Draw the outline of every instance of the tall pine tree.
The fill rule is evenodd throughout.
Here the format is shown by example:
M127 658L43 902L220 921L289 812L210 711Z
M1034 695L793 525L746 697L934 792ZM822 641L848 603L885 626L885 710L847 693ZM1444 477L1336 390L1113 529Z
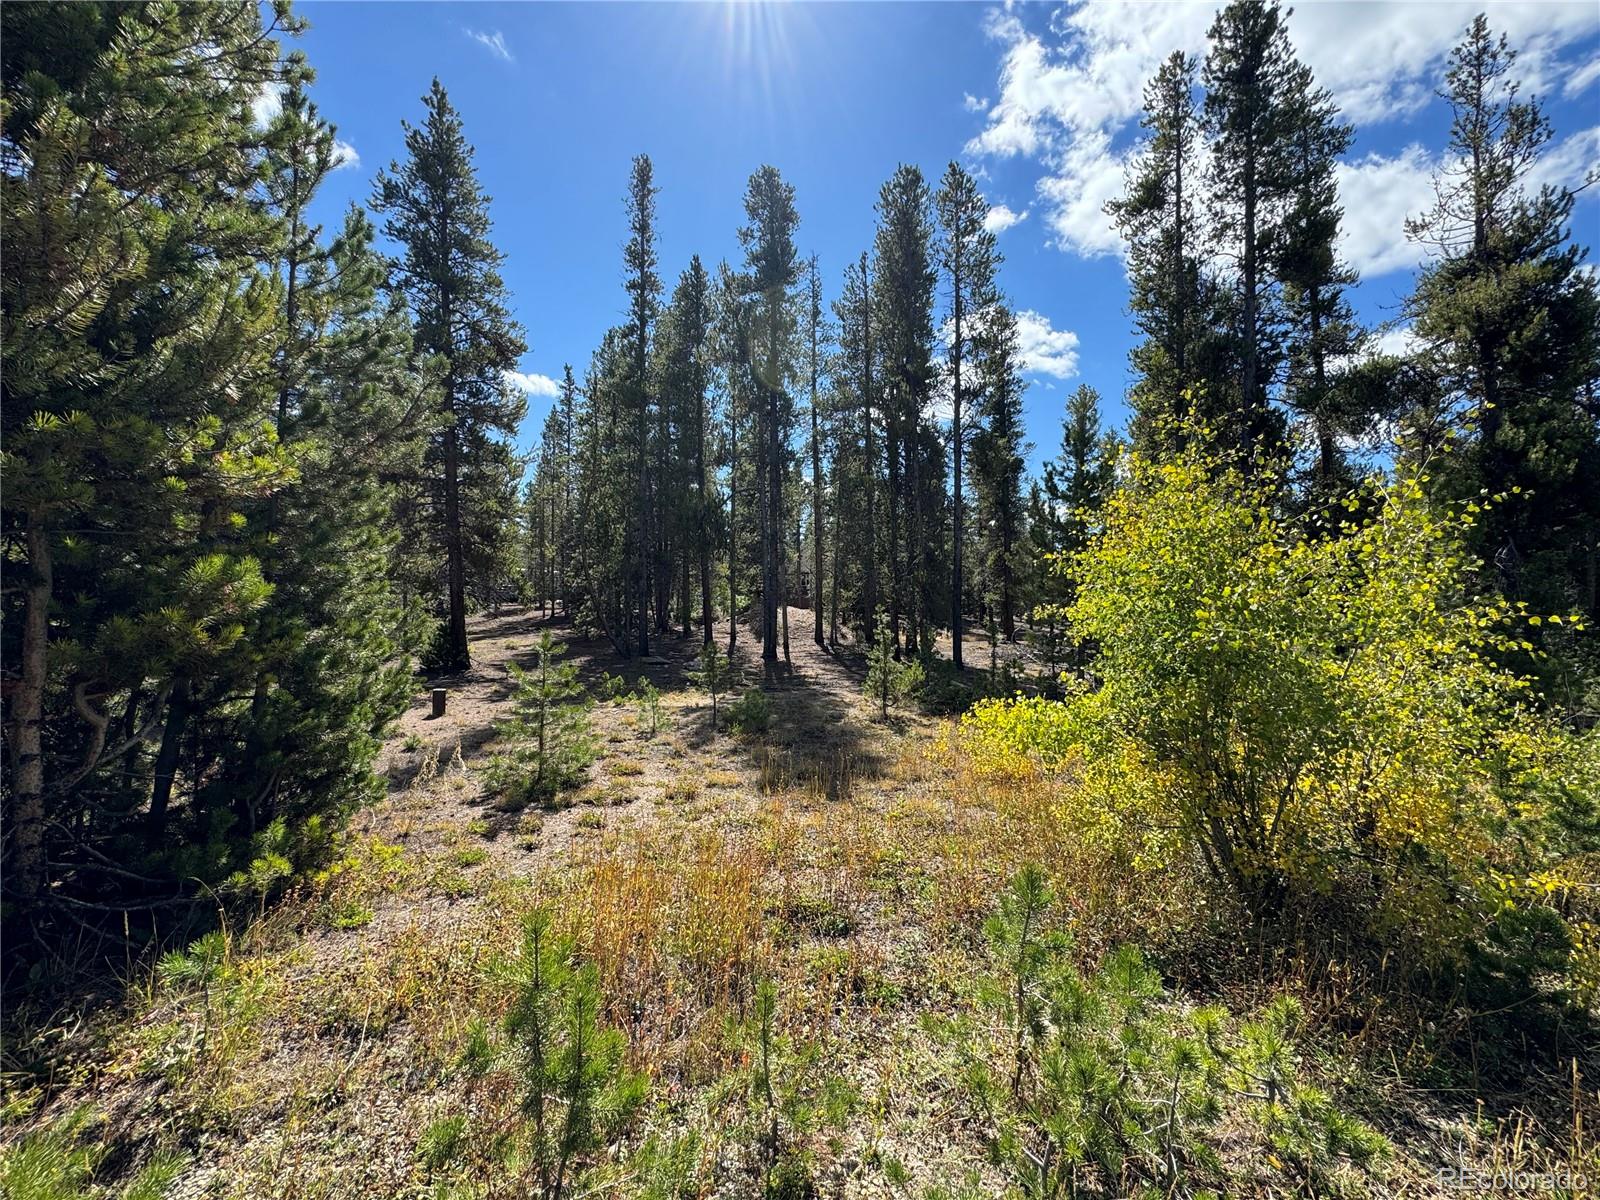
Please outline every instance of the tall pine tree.
M385 217L384 233L402 248L392 267L391 283L405 296L413 315L415 348L419 356L437 356L442 360L441 404L444 420L427 459L436 480L437 526L445 577L444 629L437 656L442 666L460 670L471 662L466 629L469 556L483 569L498 561L498 527L515 505L515 479L504 437L515 433L525 412L525 400L505 380L527 349L521 328L510 318L500 267L504 256L491 242L490 199L479 186L460 118L437 79L423 102L427 113L420 127L403 122L407 159L378 174L372 206ZM483 581L485 595L496 581Z

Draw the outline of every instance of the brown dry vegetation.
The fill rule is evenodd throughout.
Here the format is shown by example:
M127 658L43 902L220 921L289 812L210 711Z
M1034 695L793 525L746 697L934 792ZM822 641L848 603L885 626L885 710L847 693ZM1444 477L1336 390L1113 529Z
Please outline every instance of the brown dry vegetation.
M1344 1106L1388 1136L1394 1152L1365 1173L1342 1168L1326 1186L1369 1195L1444 1195L1440 1167L1600 1170L1592 1142L1595 1064L1544 1064L1515 1096L1467 1083L1435 1062L1449 1030L1430 1029L1385 986L1331 960L1226 938L1216 914L1196 909L1191 880L1134 873L1109 849L1068 841L1053 811L1063 781L981 779L968 769L946 723L911 714L882 725L860 698L860 670L795 637L792 666L765 679L774 715L767 735L736 737L709 728L709 703L683 679L694 646L667 638L659 665L624 664L592 642L572 644L586 682L645 675L662 691L668 723L654 739L641 736L632 704L600 703L593 714L602 754L566 807L506 813L479 782L509 690L505 664L523 658L540 622L516 612L476 623L474 671L455 680L447 717L432 721L420 696L383 755L391 793L352 826L346 857L257 917L227 916L222 970L194 985L159 970L153 953L128 962L121 1001L86 1011L10 1013L6 1138L16 1140L84 1111L90 1138L107 1148L95 1178L112 1182L163 1151L184 1156L172 1196L264 1197L518 1196L495 1139L518 1126L520 1093L509 1070L465 1071L462 1056L476 1038L497 1045L524 913L543 902L597 969L608 1022L626 1032L630 1061L651 1079L649 1102L591 1174L585 1195L759 1195L748 1087L749 1049L729 1028L747 1016L758 978L776 982L779 1027L794 1053L787 1086L815 1093L803 1125L785 1131L817 1194L831 1196L999 1195L1009 1183L984 1153L988 1130L962 1085L960 1063L940 1023L974 1013L978 981L990 967L980 930L1010 875L1029 861L1047 867L1082 963L1135 940L1159 963L1177 1005L1218 1000L1242 1014L1289 989L1309 1015L1304 1068ZM1219 1149L1236 1193L1271 1195L1311 1190L1276 1168L1242 1118L1225 1120ZM459 1116L461 1135L443 1160L418 1151L429 1130ZM746 641L738 662L749 682L761 671ZM676 1153L684 1169L669 1189L664 1161Z

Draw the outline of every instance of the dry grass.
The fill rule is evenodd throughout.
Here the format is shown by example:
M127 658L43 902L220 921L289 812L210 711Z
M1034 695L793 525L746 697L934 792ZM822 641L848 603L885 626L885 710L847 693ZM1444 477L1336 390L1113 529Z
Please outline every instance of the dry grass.
M962 1189L975 1172L980 1195L1004 1190L986 1159L982 1121L957 1084L961 1069L935 1027L972 1011L977 978L989 968L979 932L1004 884L1024 862L1044 863L1083 962L1127 940L1151 946L1203 945L1210 920L1193 877L1142 870L1072 826L1059 801L1070 780L981 776L936 722L908 721L891 748L848 707L837 723L817 720L812 697L775 691L772 741L718 738L694 748L636 741L627 710L599 707L599 734L625 733L631 748L564 809L510 816L478 806L471 766L452 767L453 744L408 754L425 768L363 821L344 858L257 921L231 931L222 972L206 986L171 986L146 961L127 982L125 1004L51 1034L56 1076L18 1078L9 1090L14 1137L87 1103L106 1116L100 1134L130 1167L163 1144L191 1155L177 1195L382 1197L426 1194L435 1183L414 1153L419 1133L438 1118L464 1113L476 1134L516 1128L519 1094L504 1069L467 1082L459 1063L471 1038L498 1030L511 996L504 963L517 952L524 915L547 904L598 972L607 1020L627 1034L630 1062L650 1075L656 1105L614 1152L612 1182L595 1194L638 1195L652 1167L643 1146L694 1136L695 1195L749 1196L749 1043L733 1036L762 978L778 983L780 1036L811 1054L801 1078L842 1080L854 1100L843 1126L794 1136L823 1195L877 1197ZM1439 1195L1435 1172L1459 1152L1476 1170L1600 1172L1594 1144L1599 1068L1580 1062L1550 1081L1543 1104L1412 1086L1400 1036L1415 1013L1370 1012L1357 1028L1336 1021L1382 990L1353 971L1309 958L1230 978L1222 996L1244 1009L1284 986L1304 997L1316 1031L1318 1072L1396 1140L1399 1156L1374 1194ZM663 697L686 727L708 714L687 692ZM493 1160L479 1157L480 1192L495 1195ZM776 735L801 702L800 734ZM1173 977L1186 984L1191 966L1174 954Z

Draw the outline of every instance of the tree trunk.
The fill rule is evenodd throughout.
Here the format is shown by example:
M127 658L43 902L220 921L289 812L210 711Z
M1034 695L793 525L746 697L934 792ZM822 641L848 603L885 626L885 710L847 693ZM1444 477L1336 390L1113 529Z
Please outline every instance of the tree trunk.
M730 658L737 644L738 620L737 581L737 549L738 541L737 526L738 430L736 409L737 405L736 393L729 396L729 457L730 465L728 586L730 603L729 650Z
M154 767L154 774L148 820L150 831L158 837L164 830L182 742L192 711L192 684L184 677L175 684L168 705L168 715Z
M961 367L963 311L959 235L952 238L954 246L952 280L953 285L952 394L952 426L953 507L951 608L952 661L957 670L963 666L962 626L962 593L963 571L962 534L962 390Z
M697 520L694 535L698 554L701 618L704 644L710 645L713 635L713 615L710 540L707 527L710 514L709 497L710 492L705 447L705 432L706 418L704 389L702 385L697 401L698 409L695 466L698 489L696 510Z
M11 805L14 887L23 897L40 896L47 884L43 839L44 827L44 764L42 742L44 693L47 679L48 623L53 583L53 561L48 536L37 513L29 513L27 521L27 561L20 669L20 676L11 699L13 774Z
M823 579L822 574L823 544L822 485L818 409L818 331L814 309L811 328L811 445L813 496L813 551L814 643L824 645L823 612ZM815 274L815 260L811 267Z
M471 664L466 624L464 546L459 485L459 436L452 402L445 438L445 508L447 555L448 623L446 667L462 671Z
M862 284L863 358L864 368L863 399L865 415L865 465L864 478L867 520L864 540L866 577L865 586L865 631L867 645L875 644L877 611L879 601L876 546L875 478L876 456L874 441L870 281L867 255L863 253L861 260Z

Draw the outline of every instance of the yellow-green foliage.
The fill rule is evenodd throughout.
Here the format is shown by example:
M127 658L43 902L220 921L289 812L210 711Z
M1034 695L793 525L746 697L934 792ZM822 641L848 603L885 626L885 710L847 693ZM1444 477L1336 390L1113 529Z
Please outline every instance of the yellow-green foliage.
M1457 945L1519 906L1562 916L1585 947L1591 934L1576 910L1576 865L1587 849L1565 819L1593 803L1577 780L1593 769L1595 742L1576 739L1538 711L1527 680L1495 664L1542 618L1474 590L1475 565L1460 547L1480 505L1442 510L1424 498L1424 478L1375 479L1345 501L1349 519L1310 530L1279 517L1275 479L1247 479L1226 464L1193 456L1160 465L1130 455L1124 484L1108 503L1102 534L1069 565L1079 585L1068 615L1077 636L1099 645L1098 690L1078 690L1060 702L1024 698L978 704L962 723L974 758L987 771L1039 770L1072 776L1063 801L1069 818L1114 839L1133 839L1141 855L1189 854L1230 891L1260 911L1320 891L1369 896L1389 923L1433 952Z

